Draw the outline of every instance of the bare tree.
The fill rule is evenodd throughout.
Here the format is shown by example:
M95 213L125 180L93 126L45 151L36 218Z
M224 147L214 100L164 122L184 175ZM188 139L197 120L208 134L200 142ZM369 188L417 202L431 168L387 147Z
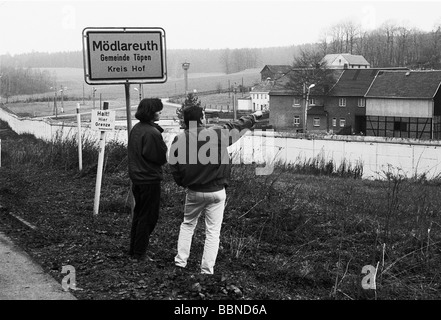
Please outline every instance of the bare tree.
M355 45L355 41L358 35L359 35L360 25L351 20L348 20L342 24L342 32L344 33L345 41L345 51L348 53L353 54Z
M405 66L409 63L408 58L408 46L410 31L407 27L403 26L399 27L398 26L397 33L398 38L397 49L397 62L398 66Z
M320 61L323 59L323 55L321 51L318 46L305 45L299 49L301 50L300 51L298 56L294 58L293 65L294 68L314 68L325 67L325 65Z

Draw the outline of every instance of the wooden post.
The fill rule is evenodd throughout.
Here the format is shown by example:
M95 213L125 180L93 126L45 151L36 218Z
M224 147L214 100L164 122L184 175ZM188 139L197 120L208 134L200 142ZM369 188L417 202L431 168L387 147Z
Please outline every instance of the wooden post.
M99 208L100 197L101 185L103 169L104 158L105 144L105 140L106 132L101 130L101 134L99 144L99 154L97 170L96 184L95 191L94 209L93 213L95 217L98 214ZM102 108L99 109L107 110L108 108L108 102L104 102L104 104Z

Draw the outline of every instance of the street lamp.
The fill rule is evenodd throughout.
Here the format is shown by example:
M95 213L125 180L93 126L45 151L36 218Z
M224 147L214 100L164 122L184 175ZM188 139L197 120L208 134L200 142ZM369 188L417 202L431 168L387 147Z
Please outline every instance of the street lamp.
M309 99L310 89L316 86L314 85L316 84L312 84L308 87L307 92L305 104L304 117L304 130L305 134L307 130L307 112L309 104ZM306 85L305 83L304 86Z
M236 98L237 84L238 83L234 82L233 87L233 120L236 121L237 119L237 103Z
M190 66L190 63L186 62L185 61L182 65L183 71L184 69L185 86L185 96L187 96L188 92L188 76L187 72Z
M54 106L53 113L56 117L57 119L58 115L57 98L57 89L55 85L54 87L50 87L50 89L54 89Z
M65 89L67 89L67 87L63 87L63 85L59 86L62 88L59 90L61 94L61 113L64 113L64 98L63 94Z

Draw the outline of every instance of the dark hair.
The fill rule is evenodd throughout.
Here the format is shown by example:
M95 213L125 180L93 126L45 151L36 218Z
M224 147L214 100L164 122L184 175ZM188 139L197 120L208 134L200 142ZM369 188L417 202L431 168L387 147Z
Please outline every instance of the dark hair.
M154 118L154 114L159 111L163 110L163 105L161 100L158 98L146 98L141 100L136 111L135 116L140 122L149 122L153 120Z
M188 106L183 109L183 114L184 122L187 128L189 128L189 122L192 121L197 121L197 124L202 124L201 119L203 116L203 108L198 106Z

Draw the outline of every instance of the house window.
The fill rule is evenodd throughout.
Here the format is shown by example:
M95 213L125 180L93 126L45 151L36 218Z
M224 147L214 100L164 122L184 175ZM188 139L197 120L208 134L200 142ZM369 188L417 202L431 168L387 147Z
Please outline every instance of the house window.
M309 105L315 105L315 99L314 98L310 98L309 101Z
M346 107L346 98L339 98L339 107Z
M332 118L332 126L335 127L337 126L337 118Z
M314 119L313 117L313 126L316 127L320 127L320 119L319 117L315 117Z
M300 116L294 116L294 125L300 125Z
M400 131L405 132L409 131L407 129L407 123L398 121L395 121L394 124L394 131Z
M364 98L359 98L358 101L358 107L364 107L366 106L366 102Z
M300 98L294 98L293 105L295 107L301 106L300 105Z
M346 121L345 118L340 118L340 127L344 127L346 125Z

